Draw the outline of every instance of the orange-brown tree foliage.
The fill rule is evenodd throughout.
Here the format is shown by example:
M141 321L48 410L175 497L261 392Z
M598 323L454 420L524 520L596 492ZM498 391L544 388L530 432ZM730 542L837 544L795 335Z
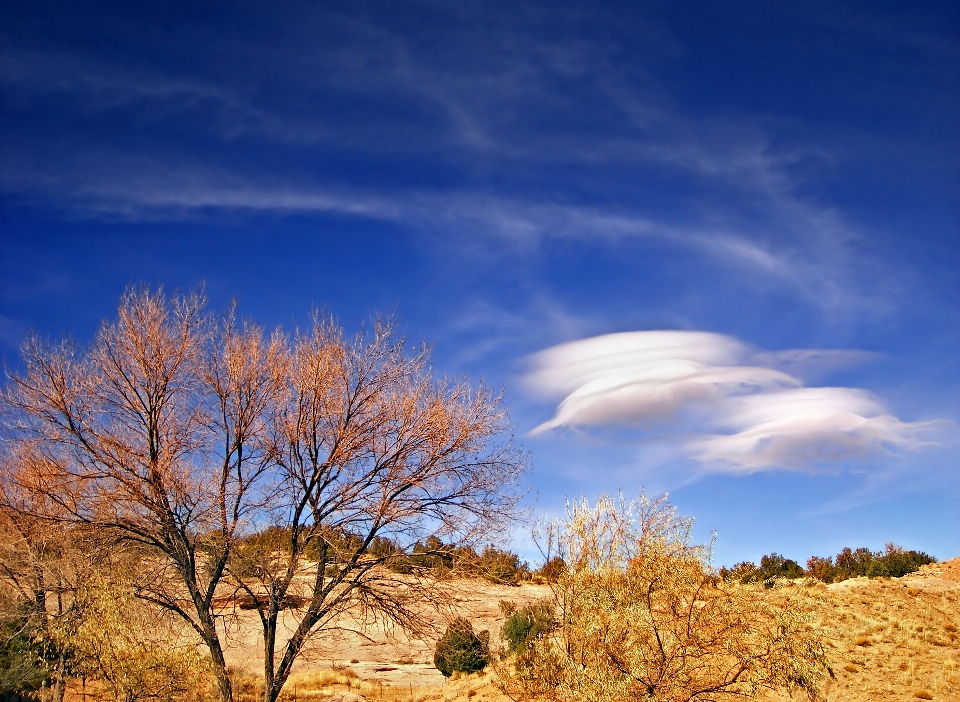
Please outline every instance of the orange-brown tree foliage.
M265 701L275 701L308 640L347 610L415 627L427 592L414 575L406 581L384 566L430 535L472 544L506 522L516 508L526 457L501 438L509 424L498 397L485 388L433 377L426 348L408 352L390 323L377 322L371 331L346 340L339 326L319 318L305 332L265 334L257 325L208 314L201 295L167 297L161 292L133 289L122 298L117 320L104 324L88 349L69 341L53 345L31 336L22 348L23 373L12 377L4 398L4 480L7 493L22 496L44 519L89 527L123 541L141 557L135 595L183 618L207 647L222 701L232 700L219 622L239 594L254 604L263 625ZM299 607L297 628L287 640L277 640L279 612L289 606ZM384 535L401 547L398 551L370 549Z

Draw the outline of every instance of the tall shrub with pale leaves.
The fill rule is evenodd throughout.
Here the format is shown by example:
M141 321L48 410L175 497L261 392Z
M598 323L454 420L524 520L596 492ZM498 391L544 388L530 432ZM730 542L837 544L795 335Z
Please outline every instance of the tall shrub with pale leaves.
M548 553L560 555L569 566L553 586L557 626L520 657L500 663L498 670L501 688L515 699L570 701L587 699L602 702L629 699L652 700L720 700L753 696L765 689L802 691L815 699L819 694L819 682L828 668L818 634L807 625L815 602L797 587L786 597L783 590L763 594L755 587L722 583L709 565L710 549L690 544L691 519L680 518L664 498L628 502L603 496L593 505L583 499L569 506L566 518L552 523L540 533L546 537Z

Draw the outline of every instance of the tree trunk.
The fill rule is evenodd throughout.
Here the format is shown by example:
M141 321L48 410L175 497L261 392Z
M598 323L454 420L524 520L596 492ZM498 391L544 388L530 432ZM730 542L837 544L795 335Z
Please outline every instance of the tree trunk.
M226 670L225 666L214 664L214 670L217 681L217 687L221 702L233 702L232 691L232 684Z
M278 614L271 611L263 618L264 674L264 689L263 702L275 702L279 695L282 684L278 689L276 682L274 666L277 623Z
M51 702L63 702L65 695L65 669L66 667L65 654L61 654L57 666L56 675L51 693Z
M232 689L232 684L228 674L223 650L214 627L212 635L204 635L204 642L207 646L209 650L213 664L214 674L216 678L218 691L221 702L233 702ZM215 627L212 621L208 626Z

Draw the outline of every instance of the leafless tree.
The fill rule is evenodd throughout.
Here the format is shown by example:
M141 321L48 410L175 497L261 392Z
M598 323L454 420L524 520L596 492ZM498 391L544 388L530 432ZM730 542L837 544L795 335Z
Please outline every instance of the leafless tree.
M426 535L468 540L502 522L516 507L525 458L509 444L494 441L508 427L497 397L482 387L474 392L466 382L448 383L433 378L425 349L408 354L390 324L380 323L348 344L335 324L317 320L310 331L290 339L279 331L268 336L257 325L238 323L232 313L218 319L205 312L202 295L167 297L160 292L133 290L122 298L117 321L104 324L88 350L68 341L53 346L33 336L23 346L24 373L12 376L4 397L6 482L37 505L44 519L88 527L122 540L142 555L137 596L184 618L208 647L221 699L233 699L219 627L225 592L242 591L255 602L264 630L265 700L275 700L308 639L342 612L355 606L405 625L416 625L410 585L382 566L397 555L376 550L385 535L404 546ZM296 598L302 608L298 626L276 661L278 613Z
M406 555L416 542L453 541L471 543L509 520L518 500L517 484L526 467L524 457L507 442L499 445L493 440L507 428L507 419L497 397L484 387L474 391L467 382L440 383L431 376L426 348L408 355L389 324L378 323L371 333L346 342L336 326L317 319L310 333L298 336L293 343L286 399L276 425L276 495L269 500L274 538L253 548L237 549L228 566L232 578L257 605L264 633L266 701L276 700L296 659L313 632L326 628L347 612L366 620L385 618L408 629L421 629L424 602L443 599L435 582L412 573L400 578L389 566ZM276 639L279 612L290 602L300 605L298 626L280 651Z

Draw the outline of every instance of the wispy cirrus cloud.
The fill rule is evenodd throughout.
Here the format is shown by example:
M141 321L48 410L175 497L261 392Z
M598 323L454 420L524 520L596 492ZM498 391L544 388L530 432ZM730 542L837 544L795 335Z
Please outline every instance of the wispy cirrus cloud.
M673 437L685 453L711 471L745 473L765 470L810 468L847 459L897 451L910 451L937 443L937 436L953 425L942 420L905 422L890 414L881 401L862 389L839 387L805 387L802 380L776 367L781 361L830 364L849 360L850 351L795 350L778 354L760 353L732 337L713 333L684 331L647 331L605 335L561 345L536 354L526 381L533 392L550 397L563 397L553 418L533 429L534 434L567 427L629 426L644 435Z
M304 145L318 142L333 136L324 127L260 105L239 86L191 74L176 74L169 71L107 62L76 51L26 49L8 46L0 57L0 85L20 103L54 95L70 101L78 114L88 117L123 110L129 114L131 123L155 125L181 120L191 114L200 131L220 140L231 142L240 137L253 135L263 140Z
M870 309L889 304L861 285L848 266L841 241L825 250L788 246L760 238L734 221L679 222L620 205L581 205L511 196L485 190L330 186L312 179L254 175L171 156L141 156L101 151L89 164L82 151L64 159L58 172L48 172L18 158L15 149L5 168L0 168L0 189L29 197L55 191L59 205L74 216L134 221L175 221L209 217L219 212L262 212L339 215L389 222L441 238L446 248L461 246L475 253L479 245L493 255L534 253L556 241L600 243L613 249L623 243L647 240L762 276L756 280L773 282L832 312ZM788 241L804 232L804 221L784 219ZM835 222L829 226L843 231L843 223Z
M797 192L807 165L831 160L830 148L814 139L790 139L798 127L787 118L740 114L695 114L685 109L657 75L656 64L685 52L669 27L654 17L639 25L644 49L627 66L606 36L617 36L619 24L592 13L561 13L532 6L518 16L493 17L470 7L439 9L428 3L418 7L447 28L427 43L404 22L385 15L301 6L289 15L283 43L252 46L230 31L217 35L217 57L191 34L131 54L137 60L121 62L79 46L47 47L11 42L0 59L0 79L19 109L55 99L87 134L12 140L0 169L1 190L63 207L75 216L136 221L190 219L224 212L328 213L389 222L443 238L445 245L503 253L505 259L564 240L615 247L645 239L756 275L757 287L771 283L832 314L891 309L898 299L877 282L898 280L883 269L887 264L863 254L861 231L838 210ZM442 165L440 176L426 175L417 186L378 174L397 171L396 159ZM353 165L331 176L324 163L340 158L361 161L374 178L355 177ZM596 35L573 39L564 32L584 21L598 22ZM665 181L675 184L667 204L647 185ZM189 146L171 147L170 131L189 131ZM150 61L177 50L191 61ZM531 30L539 22L560 32L557 36ZM481 38L476 32L476 19L491 23ZM101 130L101 119L118 129Z

